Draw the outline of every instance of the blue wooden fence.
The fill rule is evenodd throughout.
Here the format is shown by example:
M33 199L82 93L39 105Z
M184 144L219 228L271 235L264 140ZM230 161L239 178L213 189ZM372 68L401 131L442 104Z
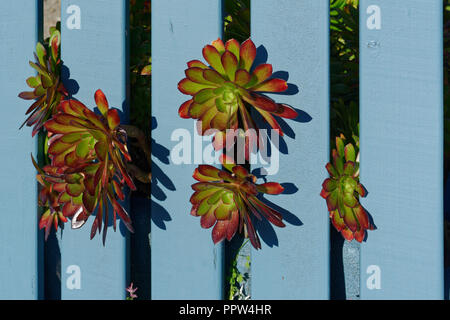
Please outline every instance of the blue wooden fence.
M152 299L222 299L223 250L222 245L213 246L209 232L199 232L199 221L189 215L190 209L189 199L191 195L192 174L197 165L193 164L172 165L165 164L156 153L152 160L152 220L162 222L152 224L151 232L152 268ZM170 150L175 143L170 135L177 129L186 129L194 135L193 121L187 121L168 111L167 105L179 106L187 99L178 92L177 84L184 76L186 62L198 58L204 45L221 36L221 7L219 1L204 0L185 2L170 0L170 1L152 1L152 113L157 125L152 131L152 139ZM166 196L160 196L157 190L163 190ZM208 12L200 17L199 12Z
M122 110L122 121L127 121L127 48L126 43L127 17L127 10L126 1L110 1L62 0L61 5L61 35L62 39L61 48L61 57L68 69L64 77L68 88L74 97L86 103L90 106L94 105L94 94L97 89L101 89L106 95L111 106ZM121 225L115 233L110 230L105 248L99 236L90 241L90 228L82 228L78 230L65 229L59 240L61 255L61 299L124 299L126 295L125 287L127 280L127 265L126 260L127 232ZM77 282L77 273L81 274L81 287Z
M415 299L420 298L439 299L444 297L443 265L443 128L442 1L409 1L407 6L397 1L373 1L365 0L361 2L360 19L361 117L360 121L361 165L361 179L370 193L362 202L374 217L377 231L370 233L368 241L361 247L361 297L369 299ZM370 16L380 10L381 25L371 24Z
M328 38L329 28L329 1L301 1L281 0L274 6L271 0L252 2L252 37L258 46L263 44L268 53L268 62L273 64L275 71L288 71L288 84L298 86L300 93L278 97L279 101L293 106L301 111L298 122L289 121L289 125L294 133L286 135L287 150L283 150L280 143L279 172L270 180L293 184L292 188L299 189L294 194L277 196L274 203L287 210L284 217L287 223L286 229L276 230L278 239L274 241L266 240L273 248L264 246L262 250L252 253L252 283L253 297L257 299L289 299L293 297L311 299L329 299L329 250L328 219L325 202L320 197L316 197L317 189L326 177L324 166L328 161L329 151L329 62Z
M380 0L360 0L361 180L370 193L362 202L374 219L377 230L370 233L353 258L360 266L359 275L343 270L359 290L361 299L443 299L445 294L443 251L443 183L442 0L412 0L407 2ZM277 196L274 202L285 209L286 228L273 231L260 227L263 250L251 252L251 295L253 299L328 299L335 283L330 282L330 247L328 214L325 202L319 195L329 154L329 0L277 0L256 0L251 5L251 32L261 60L267 53L267 60L290 84L289 95L279 95L276 100L296 107L300 113L299 119L290 122L279 159L279 170L270 180L282 182L290 194ZM128 232L121 227L115 232L110 231L104 248L99 237L89 240L88 227L71 231L69 224L44 251L42 232L38 232L37 186L29 156L30 152L36 153L36 142L27 130L18 131L27 103L17 98L30 71L27 63L41 34L42 1L38 0L0 1L0 54L0 95L6 120L0 127L0 136L2 148L0 198L0 299L125 299L125 287L131 282ZM191 146L209 143L194 132L194 121L180 119L177 114L178 106L187 99L177 90L177 82L183 78L187 60L200 59L202 46L222 36L222 4L220 0L152 0L152 161L151 240L147 255L152 258L148 270L152 299L224 299L224 244L213 246L209 230L200 229L199 220L189 215L192 174L198 163L174 165L169 152L179 142L173 133L178 129L191 133ZM100 88L105 92L111 105L120 109L123 122L128 119L127 39L128 9L126 0L61 0L62 57L65 65L62 76L73 97L93 106L94 92ZM146 205L131 205L132 210L148 210ZM195 162L198 149L194 149L191 159ZM53 262L55 272L47 272Z
M30 132L24 131L18 131L18 124L23 122L23 112L27 107L27 102L17 98L17 91L23 91L26 85L24 81L30 73L30 68L27 62L34 51L36 43L40 35L39 25L41 21L42 7L38 1L31 2L26 0L4 2L0 3L0 38L2 42L0 48L1 56L6 58L0 62L1 71L0 80L1 86L0 93L4 112L11 118L0 127L1 137L1 143L4 147L1 162L4 168L0 174L2 182L0 189L0 204L1 212L7 213L2 218L0 225L0 273L2 274L0 282L0 299L38 299L43 293L38 277L41 264L37 225L38 221L38 211L36 205L37 184L34 178L35 170L29 166L31 152L36 153L36 140L32 138Z

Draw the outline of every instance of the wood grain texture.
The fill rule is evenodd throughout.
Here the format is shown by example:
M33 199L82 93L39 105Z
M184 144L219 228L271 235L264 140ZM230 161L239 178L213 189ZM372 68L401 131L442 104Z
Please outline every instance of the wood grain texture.
M285 144L280 143L279 172L267 177L268 181L275 181L292 185L289 194L266 198L288 212L283 215L287 225L285 229L260 227L260 234L263 244L262 250L252 252L252 299L329 299L329 225L326 204L319 195L322 183L326 176L325 165L328 161L329 156L329 1L281 0L274 5L270 0L252 1L251 35L258 49L262 46L267 50L267 62L273 65L274 70L287 72L289 83L298 88L298 93L290 95L270 95L278 102L286 103L301 111L297 121L285 120L290 129L285 130ZM293 93L297 90L289 89Z
M95 105L94 94L97 89L101 89L105 94L111 107L118 108L121 112L122 122L126 122L128 118L127 93L126 37L127 23L127 1L90 0L63 0L61 5L62 27L62 58L70 74L63 72L64 81L76 98L92 109ZM61 299L122 299L126 298L127 274L127 240L128 232L120 221L116 232L109 226L105 248L102 244L102 237L97 234L93 240L89 239L93 217L80 229L72 230L69 223L60 236L61 258ZM66 11L71 4L79 7L81 11L81 29L68 29L67 20L74 13ZM79 267L81 271L81 289L71 289L67 285L71 275L69 267L74 265Z
M366 241L361 247L361 299L443 299L443 293L443 96L442 0L410 0L407 5L402 1L380 0L376 1L362 0L360 10L360 65L361 181L370 193L362 202L371 215L378 230L370 232ZM366 10L371 5L378 5L381 10L381 29L369 30L366 22L370 15ZM375 281L373 271L367 273L369 266L378 266L381 273L379 289L374 288Z
M32 139L30 128L26 127L19 131L19 127L25 119L25 112L31 103L17 97L19 92L30 90L24 81L35 72L27 63L33 59L33 53L38 40L40 15L40 1L18 0L18 1L0 1L0 54L2 58L0 64L0 94L2 101L3 123L0 127L0 140L2 149L0 177L2 181L0 185L0 210L2 214L2 221L0 227L0 299L36 299L41 297L38 280L38 224L36 172L31 162L30 153L36 154L37 138Z
M152 216L151 237L152 299L222 299L222 288L223 250L222 245L214 246L211 237L211 229L205 230L201 228L199 219L190 215L191 206L189 200L192 193L191 185L196 182L191 176L198 164L186 164L176 165L170 160L169 152L179 142L170 140L172 133L177 129L184 129L190 133L192 147L195 134L195 121L191 119L181 119L178 115L178 107L190 98L177 90L177 83L185 77L186 62L195 59L203 60L201 49L221 35L221 0L178 1L174 0L152 0L152 113L154 125L152 133ZM195 152L203 152L198 150L192 150L191 157L193 162Z

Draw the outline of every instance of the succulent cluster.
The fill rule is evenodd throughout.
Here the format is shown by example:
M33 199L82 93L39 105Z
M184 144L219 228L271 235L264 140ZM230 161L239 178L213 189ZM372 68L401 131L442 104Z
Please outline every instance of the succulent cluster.
M93 212L98 208L91 232L91 238L95 236L97 229L99 233L104 219L103 240L105 240L108 223L108 203L112 205L114 231L116 227L116 214L120 217L130 231L133 231L130 218L124 208L120 205L119 201L124 199L124 194L122 190L125 184L134 189L136 188L126 170L124 160L131 161L126 145L126 133L120 126L120 119L116 109L110 109L106 97L100 89L95 92L95 101L101 115L95 113L78 101L74 100L65 100L58 107L58 112L43 125L51 136L48 142L48 154L52 164L42 168L45 174L41 178L44 183L51 183L52 192L58 194L56 204L61 206L63 217L72 217L72 228L78 228L82 226Z
M39 132L46 120L50 118L56 111L57 107L64 97L68 95L60 78L61 67L62 63L60 57L60 44L61 40L60 33L56 28L52 28L48 45L44 45L39 42L36 44L35 62L29 61L30 66L39 73L35 76L31 76L26 80L27 84L34 91L26 91L19 94L20 99L33 100L32 104L26 112L26 115L30 114L21 127L25 125L29 126L33 126L32 136Z
M91 238L103 228L103 243L105 240L109 218L109 205L113 208L113 225L116 230L116 215L120 217L129 230L133 231L130 218L119 202L124 199L123 189L125 185L134 190L135 186L126 169L125 161L132 161L126 146L127 134L121 125L117 109L110 109L107 99L101 90L97 90L94 98L100 114L96 114L80 102L72 99L66 100L67 93L60 79L60 74L62 62L60 58L60 33L57 28L51 28L51 35L48 42L48 46L38 43L36 47L36 62L29 63L39 74L27 79L27 83L34 91L20 93L18 97L34 101L26 114L32 113L25 122L29 126L34 126L32 136L41 131L46 133L45 157L47 165L40 168L32 156L33 165L38 169L37 180L41 186L37 203L45 209L39 223L40 230L45 228L45 239L47 239L52 226L56 229L71 218L72 228L80 228L92 213L97 210L91 233Z
M280 194L285 190L279 183L271 182L256 184L256 177L248 172L243 166L237 165L229 158L222 155L221 160L225 171L209 165L200 165L195 171L193 176L198 182L191 186L195 192L190 199L192 206L191 215L201 217L200 223L203 228L209 228L213 226L212 235L213 242L217 243L225 239L231 240L239 228L239 232L244 232L245 237L249 239L254 248L261 249L261 243L255 230L253 218L260 220L264 217L274 225L280 227L284 227L281 214L266 204L258 197L262 194Z
M251 153L262 147L263 142L257 137L259 128L252 117L251 109L256 110L269 125L282 136L283 132L275 117L295 119L298 115L293 108L285 104L277 103L263 94L265 92L285 92L289 87L285 80L273 77L271 65L266 63L255 65L257 50L252 40L248 39L241 44L233 38L225 43L219 38L203 48L203 55L208 65L198 60L189 61L185 73L186 77L178 83L178 90L193 97L179 107L179 117L196 119L198 132L202 135L214 134L213 144L215 151L232 148L238 137L235 133L239 128L245 130L245 159L249 159ZM213 242L217 243L225 239L230 240L238 230L248 237L255 248L260 250L261 244L252 220L265 218L276 226L284 227L281 214L267 205L258 197L262 194L278 194L283 192L283 187L275 182L256 184L256 177L248 172L247 168L235 164L234 160L222 155L224 170L208 165L200 165L195 171L193 177L200 182L193 185L194 193L190 200L193 206L190 214L201 217L201 227L208 228L214 226L212 233Z
M220 38L203 48L203 55L209 66L198 60L189 61L185 73L186 77L178 83L178 89L183 93L193 97L182 104L179 110L180 117L197 119L199 134L204 135L214 134L213 143L215 150L221 150L226 146L230 149L234 144L235 134L227 135L228 129L237 130L242 122L242 129L248 132L253 129L257 133L257 126L250 113L250 107L259 112L265 121L282 136L283 132L275 117L280 117L293 119L298 116L297 112L288 105L278 103L260 93L267 92L283 92L287 90L288 86L285 80L272 77L272 65L266 63L254 66L257 51L254 43L249 39L240 44L237 40L232 39L224 43ZM248 159L255 146L250 135L245 135L245 158Z
M355 147L350 143L344 146L345 137L342 135L336 138L336 148L332 150L332 154L333 162L326 165L330 178L325 179L322 185L321 196L326 199L330 218L336 230L340 232L345 239L349 241L355 239L359 242L363 241L366 234L366 230L373 230L374 227L370 221L367 213L360 203L359 197L366 197L366 190L359 181L359 165L356 154Z

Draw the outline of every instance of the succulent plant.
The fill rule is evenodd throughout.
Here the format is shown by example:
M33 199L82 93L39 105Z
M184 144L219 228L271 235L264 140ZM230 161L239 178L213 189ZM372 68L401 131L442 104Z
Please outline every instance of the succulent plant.
M36 177L41 186L38 197L38 203L40 207L45 207L46 209L40 218L39 227L41 229L45 228L45 240L47 240L49 234L52 226L53 225L56 231L59 225L61 225L67 221L67 216L71 216L77 212L81 206L70 206L74 208L70 210L73 214L69 214L68 209L71 204L68 202L63 202L65 195L60 198L60 193L64 192L65 184L55 182L53 177L49 175L56 173L57 168L46 165L42 170L32 156L31 158L34 166L39 173Z
M222 170L210 165L201 165L194 171L193 178L200 182L191 185L194 192L190 199L192 206L191 215L201 217L200 223L203 228L214 227L212 231L212 239L214 243L218 243L225 239L231 240L239 228L239 232L244 231L244 236L249 238L253 246L258 250L262 247L252 221L254 216L261 221L263 217L276 226L281 227L285 226L282 220L282 214L267 205L258 198L260 194L281 194L284 189L279 183L271 182L256 184L256 177L248 172L243 166L237 165L229 158L222 155L220 160L226 170Z
M38 72L38 75L29 77L26 81L28 85L34 91L25 91L20 93L19 97L26 100L35 100L26 112L27 118L20 128L26 124L28 126L34 126L32 132L33 137L41 129L46 120L50 118L56 111L59 104L66 95L67 97L67 92L60 78L61 67L62 63L60 57L60 32L55 28L53 28L48 47L38 42L36 46L35 62L29 61L30 66Z
M216 150L223 149L226 144L227 134L227 129L238 130L240 120L244 130L257 129L256 125L250 114L250 106L257 110L273 129L277 130L278 134L283 135L283 131L274 116L286 118L295 118L299 115L294 109L285 104L279 104L260 93L267 92L283 92L287 90L288 86L285 80L272 77L272 64L262 64L255 66L256 50L255 44L249 39L240 44L234 38L224 43L220 38L203 48L203 55L210 67L198 60L192 60L187 63L188 69L185 70L186 77L178 83L178 88L182 93L193 96L190 100L183 103L179 109L179 115L183 118L196 118L200 134L205 135L215 133L213 143ZM255 145L250 141L251 137L246 135L245 154L247 160ZM234 144L228 142L228 147Z
M330 218L336 230L340 232L345 239L349 241L355 239L359 242L363 241L366 234L366 230L373 230L374 227L370 221L367 213L360 203L359 197L366 197L366 190L359 181L359 165L356 154L355 147L350 143L344 146L345 137L342 135L336 138L336 148L332 150L333 163L327 163L326 168L330 176L323 182L322 187L321 196L326 199Z
M117 202L124 199L123 186L128 185L133 191L135 187L127 172L123 158L127 161L131 160L126 145L126 133L120 126L120 118L116 109L110 109L107 99L101 90L97 90L95 94L95 101L101 115L95 113L80 102L75 100L65 100L58 107L58 112L43 124L51 137L48 143L48 154L52 164L44 168L45 174L42 178L44 184L51 183L51 190L58 193L57 203L61 204L64 217L72 217L72 228L78 228L82 226L93 212L98 209L91 231L91 239L95 236L97 230L101 232L102 220L104 220L103 241L105 241L108 222L108 202L112 205L114 212L113 221L114 231L116 227L116 213L120 217L129 230L133 232L130 219L125 209Z

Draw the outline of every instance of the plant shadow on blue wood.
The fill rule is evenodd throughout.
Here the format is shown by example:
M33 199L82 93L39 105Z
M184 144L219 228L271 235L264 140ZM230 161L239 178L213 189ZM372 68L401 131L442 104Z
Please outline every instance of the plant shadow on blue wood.
M307 123L312 121L312 117L306 112L297 108L297 106L288 105L291 107L299 114L295 119L286 120L277 116L276 119L280 126L285 136L295 140L296 135L288 123L289 121L293 121L301 123ZM267 62L268 58L268 54L266 48L262 45L257 48L257 53L253 67ZM252 110L251 114L256 123L259 128L267 130L270 138L270 130L272 128L263 118L259 113ZM269 93L272 95L288 95L290 96L299 94L299 89L297 85L292 83L288 83L288 88L285 92ZM279 142L278 151L284 154L288 154L288 148L284 136L279 136ZM272 74L271 78L278 78L287 81L289 80L289 73L286 71L277 71ZM281 101L275 101L279 103ZM270 144L267 145L270 148ZM270 155L270 150L268 152Z
M267 246L271 247L279 245L277 236L274 228L271 223L265 219L260 221L255 218L255 228L263 241ZM283 218L285 222L294 226L302 226L303 224L301 220L295 215L289 211L283 208L268 200L262 196L257 197L264 203L282 214ZM289 194L289 192L286 188L287 185L292 185L293 189L291 190L297 190L293 193L296 193L298 189L292 184L283 183L282 185L285 187L285 191L280 195Z
M288 147L284 137L286 136L292 139L296 139L296 134L293 129L289 126L288 122L293 121L303 123L307 123L313 120L308 113L293 106L291 106L298 114L297 118L293 119L285 120L279 117L276 118L284 134L283 136L278 136L278 144L274 139L271 133L272 128L263 118L259 113L252 110L252 116L258 128L267 130L266 148L262 154L260 149L260 155L266 163L270 163L273 152L279 152L283 154L288 154ZM254 218L255 228L263 241L268 247L278 246L279 244L275 229L266 219L260 220ZM262 196L259 196L259 199L269 206L281 213L284 221L288 224L295 226L299 226L303 225L302 221L295 215L289 211L276 205L276 198L274 198L274 203ZM267 62L268 58L268 54L265 47L262 45L257 48L257 53L254 66ZM298 187L294 184L289 182L281 183L285 191L279 196L292 195L298 192ZM292 83L288 83L288 90L278 93L271 93L271 95L297 95L299 92L298 86ZM279 78L286 81L290 80L288 71L277 71L272 74L271 78ZM262 168L258 168L251 171L255 176L267 182ZM283 101L277 101L278 103Z
M169 165L169 160L170 152L167 148L160 144L158 144L152 137L152 146L151 150L152 160L151 197L152 195L151 206L151 219L155 225L161 229L166 230L165 222L171 221L170 215L166 209L158 203L153 200L154 199L161 201L165 201L167 197L162 187L170 191L175 191L176 189L174 184L172 181L155 162L155 158L165 165ZM152 130L156 129L158 125L155 117L152 117Z
M265 244L270 247L277 246L279 245L278 239L275 230L272 225L268 220L264 219L260 220L256 219L251 219L254 223L257 232ZM264 203L275 210L282 214L283 218L285 222L294 226L299 226L303 225L302 221L299 218L289 211L279 206L265 198L262 194L257 197ZM298 189L295 184L291 183L281 183L284 189L283 193L278 196L291 195L297 193ZM262 169L258 167L251 172L259 179L261 179L267 183L266 176L261 173ZM276 198L274 201L276 202Z
M61 80L63 83L69 95L69 98L72 98L73 95L77 94L80 88L78 82L73 79L70 78L70 71L68 67L64 65L62 65L61 70Z

